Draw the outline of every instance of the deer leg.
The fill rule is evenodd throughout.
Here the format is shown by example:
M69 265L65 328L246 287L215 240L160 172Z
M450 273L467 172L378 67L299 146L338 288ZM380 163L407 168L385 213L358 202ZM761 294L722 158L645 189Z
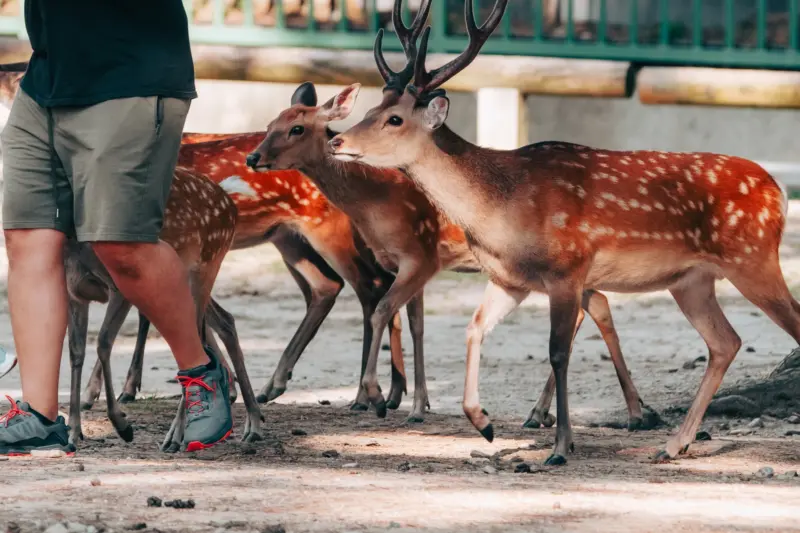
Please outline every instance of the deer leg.
M556 388L556 396L557 422L555 446L552 455L545 461L545 465L561 465L566 463L566 455L574 449L572 430L569 417L567 375L569 359L578 319L581 309L581 301L582 289L579 282L569 279L563 279L549 285L548 290L550 298L551 329L549 350L551 365L555 376Z
M622 353L619 338L612 317L607 298L597 291L589 290L584 292L583 306L597 326L606 344L619 381L628 410L628 431L653 429L661 423L659 415L642 401L630 375Z
M465 414L475 428L490 442L494 439L493 427L486 411L481 408L478 389L479 367L481 355L481 348L484 338L498 323L519 306L529 293L528 291L518 290L502 287L490 281L486 287L481 305L477 308L467 329L467 341L466 372L463 403L463 409Z
M88 325L89 304L70 298L68 312L68 334L71 369L70 396L69 423L70 429L69 440L73 445L84 438L81 425L81 403L80 394L82 371L85 357Z
M262 415L257 402L249 380L235 324L234 317L212 299L211 305L215 307L215 313L220 319L218 333L232 361L239 383L247 413L247 417L242 442L252 442L263 439L261 432Z
M414 371L415 383L414 400L408 422L417 423L423 422L425 413L430 407L424 368L423 338L424 334L424 303L423 299L424 291L420 291L407 305L407 312L414 345Z
M370 320L373 331L373 335L368 359L362 381L362 387L366 390L370 403L375 406L377 415L383 419L386 415L386 404L377 381L377 361L383 333L392 317L397 313L400 307L406 304L417 294L422 290L424 286L437 270L437 266L427 262L419 263L407 261L400 265L398 274L388 291L378 304Z
M83 393L81 403L81 408L84 410L90 410L99 397L100 395L102 384L102 365L98 358L93 368L88 382L86 388Z
M218 356L219 361L225 368L231 378L231 382L229 390L229 400L231 404L235 403L238 397L236 386L238 379L228 362L218 344L214 336L214 331L221 335L222 331L224 319L218 314L221 312L227 314L219 305L215 300L211 299L207 308L205 325L200 327L205 327L205 341ZM228 355L232 358L230 351Z
M363 381L369 358L370 352L374 337L372 318L376 305L370 301L366 301L362 303L362 311L364 319L363 326L363 337L361 366L358 390L354 402L350 405L350 409L354 411L367 411L369 407L369 398L366 390L361 384Z
M549 412L555 390L555 375L552 369L550 374L543 390L536 404L529 414L527 418L522 427L529 428L552 427L556 421L555 417ZM585 315L582 308L579 312L575 332L573 339L580 327Z
M141 383L143 371L144 354L144 350L150 326L150 322L143 314L139 313L139 324L136 343L133 355L124 386L123 390L117 401L122 404L133 402L135 399L137 391L141 391Z
M185 391L182 392L177 412L175 417L162 443L160 448L162 452L171 453L177 452L180 448L186 424L186 412Z
M391 355L391 385L389 393L387 397L387 409L397 410L401 404L403 395L407 393L407 382L404 364L401 341L402 331L402 322L399 313L396 313L388 324ZM409 307L407 312L411 313Z
M677 287L670 290L681 310L706 343L709 350L709 361L697 394L678 432L667 442L666 447L655 456L654 462L662 462L675 457L687 449L694 439L706 410L723 379L724 375L739 349L741 345L741 340L723 313L716 298L714 278L706 273L690 280L685 280Z
M343 286L343 281L333 272L327 275L311 261L296 261L291 264L284 255L286 265L304 295L307 307L306 313L297 330L284 351L276 369L269 381L262 389L257 397L258 403L265 403L273 400L284 394L288 382L291 378L293 369L308 344L315 336L319 328L333 308L337 297ZM332 273L336 278L331 277Z
M110 357L113 344L126 317L131 307L130 303L125 299L121 293L113 292L110 297L105 317L98 336L98 358L101 363L107 406L107 414L116 431L125 442L131 442L133 438L133 429L126 419L126 415L120 408L113 390L112 375L110 365Z

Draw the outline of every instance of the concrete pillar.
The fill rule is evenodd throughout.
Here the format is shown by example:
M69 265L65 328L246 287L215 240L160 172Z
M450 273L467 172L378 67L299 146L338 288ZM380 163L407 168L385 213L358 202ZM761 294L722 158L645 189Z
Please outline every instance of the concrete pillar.
M482 88L477 91L477 144L484 147L498 149L515 149L528 143L526 108L523 94L519 90L511 88Z

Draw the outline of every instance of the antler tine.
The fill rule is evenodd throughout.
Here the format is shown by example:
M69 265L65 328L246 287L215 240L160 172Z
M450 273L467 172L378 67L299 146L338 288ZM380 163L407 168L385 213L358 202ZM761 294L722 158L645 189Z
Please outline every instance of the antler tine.
M382 52L383 29L379 29L374 46L374 57L379 71L386 84L386 88L402 91L412 78L414 65L417 54L416 41L427 19L430 10L431 0L422 0L420 7L415 18L410 27L406 27L402 20L401 8L403 0L395 0L392 15L392 20L396 35L400 41L406 55L407 63L403 70L398 73L391 70L388 65Z
M497 0L488 18L481 26L477 25L474 14L473 0L465 0L465 17L469 43L467 49L450 62L430 72L426 71L424 63L427 52L427 45L430 28L426 29L421 42L416 64L414 85L418 94L432 91L439 87L469 65L476 57L485 43L499 24L505 12L508 0Z

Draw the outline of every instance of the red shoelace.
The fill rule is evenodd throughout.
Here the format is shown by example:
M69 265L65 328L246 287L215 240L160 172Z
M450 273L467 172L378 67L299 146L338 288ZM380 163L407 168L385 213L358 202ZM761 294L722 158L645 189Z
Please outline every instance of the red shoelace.
M19 409L15 401L10 396L6 395L6 399L8 400L11 405L10 410L5 414L0 417L0 423L2 423L4 427L8 427L10 421L17 416L30 416L30 413Z
M198 377L182 376L177 376L178 380L185 390L186 398L186 407L188 412L191 407L198 406L202 409L202 400L192 400L191 396L197 395L199 398L199 390L192 394L189 393L189 388L193 386L199 386L209 391L213 391L215 390L201 379L205 376Z

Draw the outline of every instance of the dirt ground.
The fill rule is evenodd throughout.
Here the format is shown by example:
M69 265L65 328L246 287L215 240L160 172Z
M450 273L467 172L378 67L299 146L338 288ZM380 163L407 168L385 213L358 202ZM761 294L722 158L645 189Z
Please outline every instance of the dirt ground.
M785 475L800 468L800 437L788 435L800 426L765 415L750 429L751 419L709 419L703 424L714 440L693 445L688 455L668 465L651 465L649 459L682 418L672 407L692 399L702 376L704 363L683 366L707 351L667 293L609 296L628 365L644 400L667 419L667 428L638 434L607 428L625 422L624 402L604 344L589 319L579 333L570 367L570 405L576 430L576 451L564 468L540 468L553 442L553 429L525 430L519 428L549 375L547 298L532 297L486 339L481 375L481 400L495 422L497 440L489 445L472 428L459 410L464 376L464 329L483 292L483 277L442 273L426 290L426 362L432 411L423 425L406 425L404 411L410 408L410 395L398 411L379 421L373 413L351 413L345 405L354 398L360 354L361 316L354 294L347 288L296 367L286 395L264 409L267 441L250 445L230 442L208 451L182 456L163 454L157 450L175 407L174 364L163 340L150 334L141 401L124 407L136 430L134 443L123 444L105 419L102 400L85 417L85 439L75 459L16 459L1 463L0 527L14 521L25 532L69 522L61 531L256 531L366 531L487 532L800 531L800 478ZM231 253L224 266L214 295L235 317L255 389L265 384L305 310L301 295L271 246ZM724 282L718 285L723 308L745 343L724 383L766 375L795 345L789 337ZM792 202L781 262L793 293L800 297L800 202ZM113 365L116 387L121 388L134 342L136 319L131 315L116 346ZM3 280L0 304L0 345L13 349ZM149 497L195 500L195 509L147 507ZM0 380L0 394L20 395L17 371ZM93 344L104 308L93 308L89 339ZM389 389L388 351L381 354L381 384ZM404 337L408 376L412 377L411 343L406 322ZM68 399L67 357L62 363L61 399ZM520 459L535 470L530 474L514 473ZM0 279L5 280L5 253L0 252ZM764 466L773 469L773 478L757 474ZM244 421L238 403L237 430ZM88 367L95 362L90 349Z

